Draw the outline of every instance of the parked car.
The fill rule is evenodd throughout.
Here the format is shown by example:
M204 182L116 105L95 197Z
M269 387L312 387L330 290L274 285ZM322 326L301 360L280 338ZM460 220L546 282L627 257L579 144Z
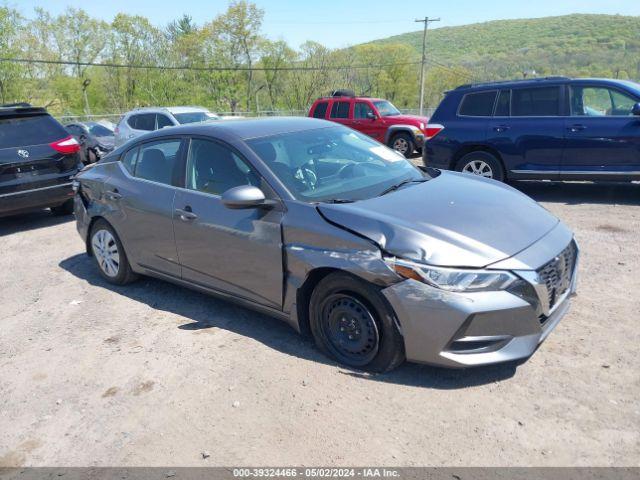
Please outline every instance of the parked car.
M434 129L434 136L428 141L424 150L425 165L479 175L498 180L540 179L555 180L640 180L640 84L628 81L605 79L572 79L561 76L521 81L497 82L461 86L447 93L431 119L430 127Z
M424 141L430 134L427 124L428 119L424 117L403 114L388 101L383 99L355 96L351 91L339 90L329 97L323 97L316 100L309 111L308 117L326 119L344 125L359 131L394 149L407 157L412 156L416 150L421 151Z
M102 124L97 122L80 122L67 124L65 127L78 142L81 147L80 154L84 164L94 163L107 153L114 149L114 131Z
M193 123L198 123L218 120L221 117L204 108L198 107L177 107L157 108L152 107L136 109L127 113L122 117L115 130L115 145L120 146L130 139L151 131L157 130L165 127Z
M0 216L12 215L27 211L48 208L55 214L70 214L73 210L73 192L71 186L71 179L82 166L79 156L80 144L43 108L33 107L28 104L0 105Z
M138 274L149 275L226 298L285 320L298 331L312 333L321 349L348 366L377 371L390 370L404 360L454 367L481 365L529 357L565 314L575 287L578 250L570 230L541 206L510 186L482 178L415 167L401 155L357 131L322 120L303 118L269 118L180 127L148 134L116 150L77 176L75 206L78 230L105 281L120 285L134 280Z

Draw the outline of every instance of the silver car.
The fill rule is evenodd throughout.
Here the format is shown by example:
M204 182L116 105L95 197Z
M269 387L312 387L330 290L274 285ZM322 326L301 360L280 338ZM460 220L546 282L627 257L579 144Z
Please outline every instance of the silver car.
M123 115L114 131L115 139L115 146L119 146L136 137L152 131L167 127L193 123L198 123L218 120L222 118L203 107L150 107L146 108L141 108L128 112Z
M229 299L286 321L299 332L310 332L322 350L349 367L385 372L406 360L450 367L465 367L522 359L531 355L567 312L576 284L578 248L570 230L549 212L515 189L491 180L452 172L416 168L399 154L356 131L321 120L306 118L273 118L170 128L148 134L120 148L77 175L75 205L77 228L102 277L113 284L125 284L145 274Z

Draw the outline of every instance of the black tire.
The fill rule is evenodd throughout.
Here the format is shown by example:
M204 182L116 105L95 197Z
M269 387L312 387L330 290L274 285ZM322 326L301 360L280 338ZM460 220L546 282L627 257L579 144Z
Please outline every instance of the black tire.
M407 158L410 158L415 150L415 144L411 135L407 133L401 132L392 136L389 142L388 146L402 154Z
M74 210L74 199L69 199L60 205L55 207L51 207L51 211L53 215L58 216L64 216L72 214Z
M382 296L378 288L347 273L337 272L328 275L319 282L311 295L309 307L310 328L317 345L323 352L350 367L373 372L386 372L400 365L405 359L403 339L397 327L394 314Z
M501 163L494 155L485 151L474 151L465 155L456 163L455 170L461 172L480 175L480 173L474 173L477 171L486 173L481 176L503 182L505 181L505 173ZM487 175L490 169L490 176ZM484 167L485 165L489 170Z
M130 265L122 244L117 234L111 225L103 219L98 219L93 225L90 232L89 241L91 252L99 272L104 279L113 284L120 285L124 285L136 280L138 276L133 272ZM104 262L100 263L103 256L99 250L98 244L100 244L97 236L101 232L108 232L110 239L104 242L104 250L115 245L118 256L117 269L115 273L104 266Z

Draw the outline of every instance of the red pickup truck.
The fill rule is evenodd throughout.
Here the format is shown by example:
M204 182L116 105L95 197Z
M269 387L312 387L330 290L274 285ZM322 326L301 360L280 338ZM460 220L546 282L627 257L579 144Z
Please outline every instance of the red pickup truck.
M424 117L403 114L387 100L375 98L356 96L348 91L336 91L329 97L323 97L316 100L309 111L309 116L329 120L349 127L368 135L398 151L406 157L410 157L415 151L421 151L424 142L439 132L430 132L427 123L428 119Z

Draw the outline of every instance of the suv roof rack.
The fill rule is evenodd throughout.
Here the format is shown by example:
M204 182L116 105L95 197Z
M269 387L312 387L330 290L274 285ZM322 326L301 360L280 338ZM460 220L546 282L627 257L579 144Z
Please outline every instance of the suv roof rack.
M331 92L330 96L333 97L356 97L356 95L354 91L349 89L338 89Z
M46 108L42 107L35 107L28 103L24 102L17 103L13 103L5 104L0 105L0 115L16 115L14 114L30 115L47 113Z
M9 103L0 105L0 108L19 108L17 107L28 108L33 106L29 103L25 102L18 102L14 103Z
M455 90L465 89L479 87L497 85L512 83L527 82L539 82L559 80L570 80L570 77L560 76L549 76L545 77L541 77L520 79L506 80L493 81L474 83L470 83L461 85L455 88Z

